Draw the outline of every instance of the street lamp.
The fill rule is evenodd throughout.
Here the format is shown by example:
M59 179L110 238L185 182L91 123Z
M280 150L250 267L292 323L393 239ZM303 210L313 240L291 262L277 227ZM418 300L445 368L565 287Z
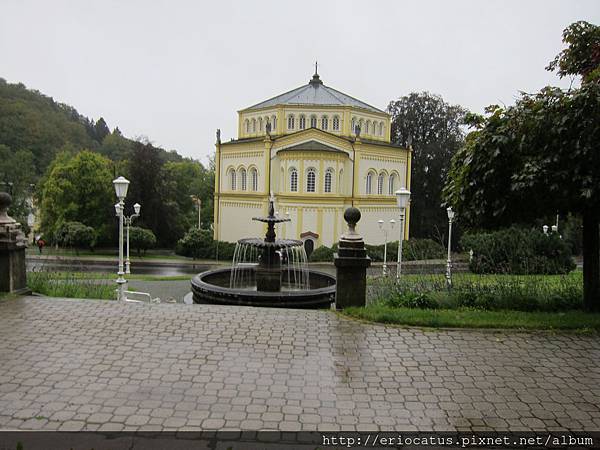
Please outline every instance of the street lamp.
M546 236L548 233L548 229L549 229L548 225L543 225L542 230L543 228L543 232Z
M119 219L119 252L118 275L116 282L118 285L118 294L117 298L120 302L125 300L124 287L126 283L124 276L123 257L123 232L124 218L123 214L124 208L124 200L127 194L128 187L130 182L120 175L117 179L113 180L113 184L115 189L116 195L119 200L115 207L116 214Z
M388 229L384 228L384 222L381 218L378 222L379 227L382 231L384 234L384 249L383 272L383 276L387 276L387 249L388 233ZM391 218L390 223L390 229L389 231L393 230L395 224L395 220Z
M446 269L446 279L447 287L449 290L452 286L452 277L451 270L452 266L451 255L451 241L452 225L455 214L451 207L447 207L447 214L449 223L448 238L447 266Z
M141 205L135 202L134 207L134 213L130 216L124 218L125 223L126 227L126 250L125 273L130 275L130 247L129 240L130 228L134 219L140 216Z
M556 225L552 225L551 228L552 232L555 233L558 231L558 226Z
M405 231L404 227L405 227L404 221L406 208L408 205L411 193L408 189L402 188L395 192L396 197L398 206L400 210L400 236L398 248L396 280L397 284L399 282L401 273L402 251L402 246L404 238Z
M198 229L201 229L201 198L195 195L190 195L190 196L195 203L197 204L198 210Z

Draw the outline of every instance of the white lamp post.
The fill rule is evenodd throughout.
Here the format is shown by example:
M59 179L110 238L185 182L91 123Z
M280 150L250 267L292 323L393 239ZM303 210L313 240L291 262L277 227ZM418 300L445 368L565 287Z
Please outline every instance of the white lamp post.
M134 219L140 216L141 204L136 203L134 206L134 214L128 217L123 217L126 225L126 249L125 272L126 274L130 274L130 249L129 238L130 228Z
M404 238L405 230L405 226L404 221L406 208L408 205L411 193L408 189L403 188L395 192L396 197L398 206L400 210L400 236L398 248L397 265L396 282L399 282L401 273L402 253L402 246Z
M191 195L192 200L197 204L198 212L198 229L201 229L201 198L195 195Z
M115 206L116 213L119 220L119 254L118 273L118 277L116 281L118 285L118 301L125 301L124 290L124 285L127 283L124 277L123 256L123 233L124 217L123 213L124 207L124 200L127 194L128 187L130 182L121 176L112 181L115 189L116 195L119 201Z
M452 278L451 270L452 266L451 255L451 241L452 225L455 214L451 207L447 207L447 214L449 223L448 240L447 266L446 271L446 282L449 290L452 286Z
M384 228L384 222L381 218L378 222L379 227L382 231L384 234L384 249L383 272L383 276L387 276L387 249L388 233L388 229ZM389 231L393 230L395 224L395 220L391 218L390 223L390 229Z
M544 234L547 235L548 233L548 229L549 229L548 225L543 225L543 228L542 226Z

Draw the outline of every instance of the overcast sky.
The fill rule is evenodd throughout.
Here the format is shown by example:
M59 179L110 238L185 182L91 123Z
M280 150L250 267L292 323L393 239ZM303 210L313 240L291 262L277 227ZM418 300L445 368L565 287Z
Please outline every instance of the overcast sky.
M11 82L21 82L75 108L84 115L96 119L103 116L111 129L118 126L127 137L146 136L155 144L204 161L214 151L215 129L221 128L224 141L237 136L237 115L236 111L308 82L314 70L314 61L319 60L319 72L324 83L384 110L390 101L413 91L428 91L442 95L445 100L481 112L486 105L494 103L512 104L519 91L535 91L548 84L567 86L571 80L561 80L543 69L562 47L561 32L569 24L580 19L600 24L600 0L528 1L364 1L248 1L106 0L100 1L0 0L0 76Z

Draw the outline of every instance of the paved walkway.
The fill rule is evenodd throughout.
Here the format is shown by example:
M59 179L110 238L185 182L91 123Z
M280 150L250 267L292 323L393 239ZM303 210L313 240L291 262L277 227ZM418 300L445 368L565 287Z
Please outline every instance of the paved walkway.
M365 324L347 320L331 312L173 304L149 305L119 304L106 301L27 298L0 301L0 429L91 430L271 429L288 430L508 430L600 430L600 337L561 334L507 333L465 331L426 331Z

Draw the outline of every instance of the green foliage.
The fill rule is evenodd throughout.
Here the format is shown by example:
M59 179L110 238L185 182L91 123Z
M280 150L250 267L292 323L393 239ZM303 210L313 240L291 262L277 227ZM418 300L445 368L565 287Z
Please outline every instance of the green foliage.
M59 245L65 247L79 249L92 249L94 246L96 237L94 229L79 222L66 222L59 226L54 235L54 241Z
M423 92L410 94L390 103L387 110L392 116L391 141L406 146L413 145L411 184L419 188L413 189L411 207L410 235L419 238L437 238L443 235L447 228L447 219L445 210L440 207L442 200L441 193L451 159L464 142L464 133L462 128L468 111L461 106L448 104L438 95Z
M320 246L312 252L309 258L310 262L333 262L333 256L334 252L333 248L325 246Z
M583 229L583 222L581 216L569 215L563 223L559 227L559 232L562 234L563 238L569 247L573 255L582 255L583 237L582 233Z
M206 228L212 221L212 201L214 185L214 172L206 169L198 162L188 159L175 162L166 160L157 148L148 143L138 142L134 144L126 169L127 176L131 183L127 199L127 206L139 202L143 208L140 222L155 233L159 245L170 246L176 243L185 234L185 230L197 225L198 221L197 204L192 200L192 195L201 199L203 224Z
M454 310L468 308L483 311L527 311L560 312L582 308L583 289L581 272L567 275L555 276L529 276L454 274L452 290L448 290L443 275L404 275L398 284L391 278L368 279L368 304L380 304L395 308L448 309Z
M568 244L555 233L546 234L537 230L528 230L515 227L488 233L481 233L465 234L461 240L461 247L466 251L473 250L473 258L470 264L470 270L475 273L537 274L564 274L576 268L575 267Z
M191 228L177 243L175 252L176 254L197 259L216 259L230 261L233 259L236 244L227 242L218 242L213 240L212 232L208 230L201 230L197 228Z
M570 75L578 75L582 76L584 82L600 81L600 27L584 21L579 21L572 24L563 31L563 42L568 46L558 54L553 61L548 65L546 69L552 71L557 70L558 76L562 77Z
M27 277L27 286L34 292L53 297L77 298L86 299L115 299L116 297L114 282L98 280L99 279L82 279L69 273L39 272L28 272Z
M24 226L27 226L27 217L31 210L34 184L36 180L35 173L34 155L28 150L19 150L15 152L11 151L6 145L0 144L0 191L7 191L12 197L12 204L10 208L9 214Z
M137 250L138 257L141 253L142 250L145 254L147 249L153 248L156 244L156 237L152 231L148 229L139 227L132 226L129 230L129 234L130 244L132 248Z
M435 259L445 258L445 250L442 245L431 239L422 239L412 238L403 242L402 255L403 261L409 261ZM379 262L383 261L384 255L384 245L365 245L368 255L372 261ZM394 261L397 259L398 249L398 241L388 242L387 249L387 261Z
M115 222L113 205L115 201L112 183L111 162L100 154L84 151L72 156L65 153L60 154L50 167L47 175L41 187L40 209L42 229L47 236L55 236L57 231L64 223L78 221L96 230L99 243L107 242L112 235Z

